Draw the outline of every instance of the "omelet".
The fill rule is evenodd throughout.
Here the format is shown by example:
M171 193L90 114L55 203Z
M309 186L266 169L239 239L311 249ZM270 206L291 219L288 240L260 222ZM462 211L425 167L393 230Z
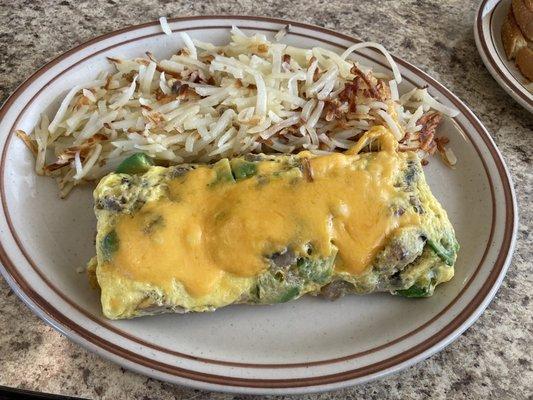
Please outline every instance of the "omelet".
M90 262L89 271L92 281L100 288L103 313L108 318L119 319L166 312L203 312L238 303L257 304L273 304L286 302L308 294L333 299L346 294L362 294L380 291L410 297L425 297L433 295L436 285L451 280L459 247L454 231L445 211L433 195L425 179L420 160L415 152L400 152L392 134L384 126L377 126L365 133L353 148L344 153L317 155L307 152L291 155L249 155L232 159L224 159L212 165L191 164L168 167L154 166L146 155L137 154L124 161L117 171L102 178L94 193L97 222L96 257Z

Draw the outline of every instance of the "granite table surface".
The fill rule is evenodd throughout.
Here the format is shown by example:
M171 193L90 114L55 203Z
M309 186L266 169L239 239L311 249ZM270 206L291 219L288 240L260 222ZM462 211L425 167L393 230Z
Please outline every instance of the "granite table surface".
M473 23L477 2L464 0L398 0L394 1L372 0L359 1L325 0L260 1L256 0L174 0L170 1L140 0L121 2L117 0L58 1L4 0L0 4L0 99L1 103L34 70L66 50L95 36L129 25L150 21L162 16L221 14L243 14L281 17L316 24L364 39L383 43L389 50L421 68L449 88L468 104L486 126L503 154L514 180L520 211L520 224L516 251L508 273L494 300L475 324L445 350L406 370L378 381L338 391L302 397L308 399L442 399L446 398L491 399L533 399L533 328L531 223L533 216L531 201L532 176L533 116L521 107L499 87L485 68L476 49L473 33ZM107 399L239 399L247 396L206 392L164 383L126 370L83 349L45 324L26 307L0 277L0 385L67 395Z

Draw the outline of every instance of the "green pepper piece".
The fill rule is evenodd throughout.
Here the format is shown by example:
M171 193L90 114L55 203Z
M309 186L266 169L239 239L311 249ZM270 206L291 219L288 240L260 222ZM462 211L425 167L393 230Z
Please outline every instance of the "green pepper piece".
M427 243L431 248L447 265L452 266L453 266L455 259L455 251L453 250L449 250L447 249L439 243L431 239L427 239Z
M287 302L293 299L299 295L300 291L299 287L291 287L277 299L276 303L282 303Z
M105 235L101 242L101 250L103 254L104 260L110 260L113 254L118 250L119 246L119 239L117 234L115 230L112 230Z
M238 180L249 178L257 173L257 166L255 163L246 161L241 159L234 159L231 163L234 176Z
M403 290L398 290L396 293L402 296L410 298L419 298L428 297L430 296L430 292L429 287L425 287L417 286L415 283L414 285L407 289Z
M284 275L278 272L276 273L267 272L260 276L256 290L254 293L255 302L262 304L273 304L286 302L298 296L300 292L300 285L298 281L290 282L286 281Z
M331 276L333 271L333 263L335 256L322 259L299 258L297 262L297 267L299 271L299 276L303 278L307 282L314 282L320 284L327 282Z
M227 159L223 159L213 164L212 168L216 173L216 177L214 181L209 184L209 186L225 182L229 182L234 183L235 181L232 172L229 160Z
M138 174L145 173L150 167L154 165L153 159L144 153L136 153L122 161L119 165L116 170L117 173L132 174Z

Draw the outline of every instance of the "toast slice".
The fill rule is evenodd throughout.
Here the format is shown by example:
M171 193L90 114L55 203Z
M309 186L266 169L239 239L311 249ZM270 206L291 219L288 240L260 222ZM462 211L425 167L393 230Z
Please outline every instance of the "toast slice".
M517 23L512 10L510 8L507 17L502 27L502 31L501 31L503 46L508 60L511 60L515 58L517 52L521 49L527 46L527 42L522 33Z
M529 41L533 41L533 0L512 0L512 8L514 16L519 27L523 34Z

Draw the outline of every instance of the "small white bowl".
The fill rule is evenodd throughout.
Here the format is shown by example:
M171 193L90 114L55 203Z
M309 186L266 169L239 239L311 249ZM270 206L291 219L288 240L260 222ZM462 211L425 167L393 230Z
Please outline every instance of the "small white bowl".
M501 29L511 5L511 0L483 0L480 4L476 16L474 26L474 30L476 45L479 53L485 65L491 74L501 87L519 103L530 112L533 112L533 94L526 88L527 80L518 69L513 61L508 61L504 49L501 38Z

